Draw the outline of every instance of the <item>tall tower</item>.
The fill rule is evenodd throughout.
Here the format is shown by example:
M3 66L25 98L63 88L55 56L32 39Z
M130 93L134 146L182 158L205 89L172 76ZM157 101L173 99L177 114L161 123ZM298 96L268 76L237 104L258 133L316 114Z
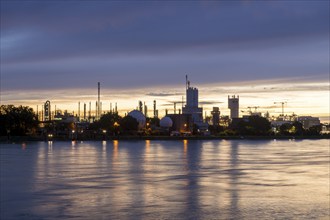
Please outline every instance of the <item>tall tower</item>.
M98 99L97 103L96 116L97 121L100 117L100 82L98 82Z
M196 88L190 87L190 80L189 82L188 77L186 74L186 106L189 107L198 107L198 89Z
M186 106L191 107L198 107L198 90L197 88L189 87L188 88L186 92Z
M231 97L229 95L228 98L228 107L230 110L230 117L231 119L235 118L239 118L239 96L235 97L235 95Z
M147 119L147 114L148 110L147 105L145 103L144 101L144 114Z
M212 116L212 122L213 126L218 126L219 124L220 118L220 114L219 107L213 107L213 111L211 112Z
M190 86L190 80L189 82L188 77L186 74L186 105L182 109L183 114L191 114L194 123L202 122L203 120L203 114L202 116L203 109L198 107L198 89Z
M83 117L85 121L86 119L86 103L84 103L84 110Z
M88 118L89 123L91 119L91 102L89 102L89 107Z
M153 103L153 110L154 118L157 118L158 116L156 106L156 100L154 100Z
M80 102L78 102L78 119L80 122Z
M51 105L49 100L47 100L44 105L44 121L51 121Z

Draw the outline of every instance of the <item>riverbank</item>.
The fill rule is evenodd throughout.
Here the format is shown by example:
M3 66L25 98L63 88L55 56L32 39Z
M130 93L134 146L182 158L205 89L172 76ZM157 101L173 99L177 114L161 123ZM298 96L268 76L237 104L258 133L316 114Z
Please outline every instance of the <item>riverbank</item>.
M8 137L4 136L0 137L0 143L16 142L35 141L74 141L72 140L81 141L91 141L114 140L133 140L131 141L138 140L271 140L275 139L282 140L296 139L294 140L311 139L330 139L329 133L324 135L310 136L113 136L109 137L87 138L81 138L75 139L63 137L56 137L50 138L31 136L14 136Z

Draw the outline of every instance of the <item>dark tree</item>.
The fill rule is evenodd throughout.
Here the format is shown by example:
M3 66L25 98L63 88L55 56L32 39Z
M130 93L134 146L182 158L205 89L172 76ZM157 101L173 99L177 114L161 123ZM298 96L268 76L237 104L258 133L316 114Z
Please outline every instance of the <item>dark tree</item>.
M152 117L154 118L147 118L147 122L151 125L149 126L154 126L159 127L160 119L158 118Z
M270 133L271 125L269 121L266 118L258 116L250 116L249 119L248 124L249 122L249 126L252 132L252 134L259 135L267 135Z
M270 134L271 125L269 121L266 118L258 116L250 116L247 120L243 120L239 121L234 130L239 134L242 135L266 135Z
M242 135L251 135L251 129L248 122L243 120L241 121L239 121L233 130L239 134Z
M117 134L119 130L120 122L122 119L122 117L117 114L119 113L108 112L110 113L103 114L100 119L100 120L94 122L89 125L89 129L91 132L98 133L102 133L105 129L107 134L113 135Z
M38 127L38 120L37 116L33 111L33 109L26 106L19 106L17 107L13 105L2 105L0 108L0 113L1 135L7 135L8 131L11 135L25 135L29 133L34 133Z
M134 134L138 129L138 123L136 119L128 115L128 116L123 117L121 121L120 122L120 129L122 133L130 134Z
M116 131L120 124L119 124L122 119L122 117L117 114L119 113L115 113L109 112L111 113L107 113L101 116L100 120L98 122L100 129L105 130L106 130L111 133L117 132Z
M306 130L306 134L309 135L320 135L320 134L322 130L322 125L316 125L314 126L313 126Z
M225 130L223 126L215 125L211 125L207 128L209 129L211 134L214 135L218 135L223 132L225 131L223 130Z
M294 135L303 135L304 131L304 129L302 123L301 123L297 121L295 121L292 125L292 126L291 130Z
M299 122L296 121L291 124L289 123L282 124L279 129L281 135L302 135L304 134L304 130L303 125Z
M288 123L286 123L282 124L279 128L279 131L281 135L290 135L290 131L292 128L292 124Z

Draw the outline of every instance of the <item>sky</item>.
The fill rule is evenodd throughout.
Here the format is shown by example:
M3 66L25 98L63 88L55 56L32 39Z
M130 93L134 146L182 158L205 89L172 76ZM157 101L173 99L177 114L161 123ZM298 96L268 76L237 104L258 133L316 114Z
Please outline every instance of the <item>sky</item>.
M188 74L191 84L199 89L200 104L208 115L213 106L218 106L223 114L228 114L227 101L228 95L240 95L240 109L245 112L249 106L258 106L261 111L276 114L281 112L280 105L273 102L287 102L285 107L288 114L294 113L301 115L329 116L329 1L168 1L14 1L1 0L1 104L29 105L34 108L48 100L59 109L77 110L78 103L94 103L97 99L97 82L101 83L102 110L110 109L110 103L117 103L120 111L125 112L136 108L139 100L145 101L151 111L152 101L156 99L161 116L165 108L172 109L173 102L180 101L185 94L185 75Z

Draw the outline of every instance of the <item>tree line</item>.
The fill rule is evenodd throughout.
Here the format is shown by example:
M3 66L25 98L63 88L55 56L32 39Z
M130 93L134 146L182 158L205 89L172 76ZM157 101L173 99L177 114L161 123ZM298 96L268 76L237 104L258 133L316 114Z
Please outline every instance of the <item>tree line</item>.
M302 124L297 121L283 124L275 131L272 127L270 122L266 118L258 116L251 116L246 120L241 120L236 124L232 124L227 127L210 125L209 129L212 135L219 136L236 136L240 135L259 136L266 136L275 135L290 136L319 135L322 127L320 126L314 126L308 129L304 129ZM27 106L2 105L0 108L0 135L3 136L9 135L13 136L36 135L40 130L37 114L33 110L33 109ZM118 135L122 134L129 135L133 135L137 133L138 129L138 123L135 118L128 115L124 117L115 112L108 112L110 113L103 114L99 120L92 123L88 123L88 127L86 129L86 133L90 133L97 134L105 131L109 135ZM71 123L65 124L60 121L53 121L45 125L44 129L46 132L65 131L69 132L75 130L75 125ZM147 118L147 125L143 135L152 135L152 128L159 127L159 118ZM198 133L194 130L192 135L198 135Z
M7 135L13 135L22 136L35 133L38 128L39 121L38 120L37 116L34 112L33 109L27 106L22 106L22 105L17 107L13 105L1 105L0 108L0 133L2 136Z

